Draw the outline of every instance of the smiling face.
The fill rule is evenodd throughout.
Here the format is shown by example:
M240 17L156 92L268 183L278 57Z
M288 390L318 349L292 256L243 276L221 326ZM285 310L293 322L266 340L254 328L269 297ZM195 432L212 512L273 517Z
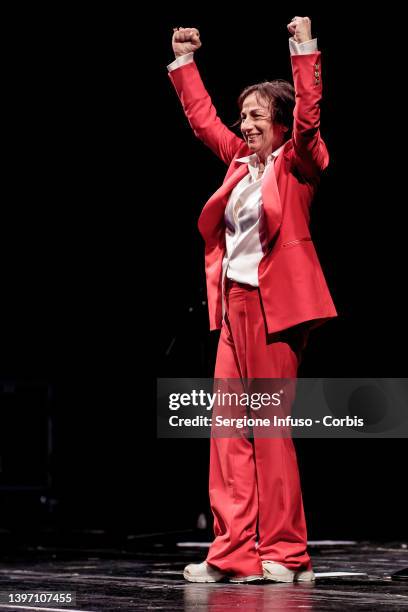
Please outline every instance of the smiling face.
M271 110L268 101L254 93L252 93L245 98L242 105L241 114L241 131L246 142L252 153L256 153L261 161L265 161L268 156L284 142L284 132L288 129L283 126L273 122L271 116Z

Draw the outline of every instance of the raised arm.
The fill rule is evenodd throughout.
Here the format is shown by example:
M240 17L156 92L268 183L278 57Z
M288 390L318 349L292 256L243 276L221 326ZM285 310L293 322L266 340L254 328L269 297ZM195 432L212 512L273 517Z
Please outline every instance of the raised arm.
M196 136L201 140L224 162L229 165L237 151L242 146L243 141L223 124L219 117L208 93L202 81L192 54L201 47L200 35L196 28L177 28L173 30L172 45L176 60L168 66L170 78L175 88L183 107L184 112Z
M321 68L321 55L319 51L310 53L291 56L292 67L296 98L292 139L294 148L294 163L301 174L308 178L315 178L323 171L328 164L329 160L328 152L320 134L320 106L322 95ZM304 44L312 40L311 27L311 20L307 17L295 17L287 26L289 31L293 36L295 43Z

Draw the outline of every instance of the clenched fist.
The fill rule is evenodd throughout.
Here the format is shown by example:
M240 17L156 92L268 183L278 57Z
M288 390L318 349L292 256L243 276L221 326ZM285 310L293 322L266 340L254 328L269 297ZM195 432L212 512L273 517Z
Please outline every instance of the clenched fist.
M311 21L309 17L303 17L295 16L287 26L290 33L294 37L295 42L299 43L306 42L312 39L311 28Z
M183 28L173 28L172 44L173 50L176 58L191 52L194 52L200 48L201 44L199 31L195 28Z

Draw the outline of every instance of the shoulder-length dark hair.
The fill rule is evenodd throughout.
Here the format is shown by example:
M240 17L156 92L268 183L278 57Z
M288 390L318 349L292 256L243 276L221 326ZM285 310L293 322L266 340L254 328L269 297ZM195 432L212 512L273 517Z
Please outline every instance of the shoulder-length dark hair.
M291 83L282 79L277 79L272 81L267 81L255 84L247 87L242 91L237 100L239 109L241 111L245 99L250 95L254 93L260 98L268 102L271 115L271 120L275 123L280 124L288 128L286 135L286 139L290 139L293 125L293 113L295 105L295 90ZM241 118L232 125L237 126L241 123Z

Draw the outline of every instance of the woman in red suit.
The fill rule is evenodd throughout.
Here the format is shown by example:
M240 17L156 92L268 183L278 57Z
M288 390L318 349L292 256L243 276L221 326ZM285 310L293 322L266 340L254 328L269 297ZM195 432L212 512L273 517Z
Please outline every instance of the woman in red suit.
M223 184L205 205L199 220L199 229L205 241L205 257L210 328L221 329L215 369L215 379L294 379L310 329L335 316L336 312L321 269L309 231L309 210L322 172L328 164L328 153L320 134L321 55L311 34L311 23L309 17L294 17L288 26L294 85L280 79L247 87L239 97L241 138L228 129L220 120L200 77L193 55L202 45L196 28L175 28L172 41L176 60L168 66L169 74L193 131L229 167ZM236 583L264 579L282 582L313 581L314 576L307 548L307 535L296 456L292 440L287 438L244 437L212 437L210 460L210 500L213 513L215 538L204 563L187 565L184 577L191 582L215 582L226 579Z

